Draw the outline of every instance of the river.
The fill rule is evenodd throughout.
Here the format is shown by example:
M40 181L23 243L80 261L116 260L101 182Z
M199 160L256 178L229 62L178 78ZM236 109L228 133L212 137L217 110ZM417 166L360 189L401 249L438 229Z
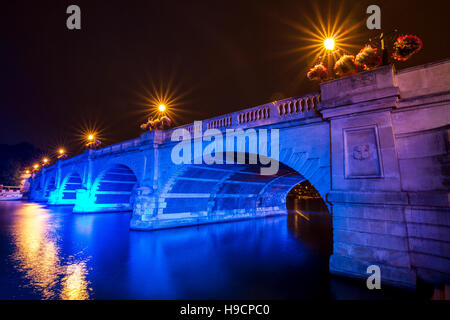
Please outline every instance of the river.
M70 207L48 207L42 204L14 201L8 202L2 201L0 207L0 299L359 299L384 299L411 298L411 292L396 289L369 291L363 283L329 275L328 260L332 250L331 216L321 206L293 204L289 215L268 218L147 232L129 231L130 213L72 214Z

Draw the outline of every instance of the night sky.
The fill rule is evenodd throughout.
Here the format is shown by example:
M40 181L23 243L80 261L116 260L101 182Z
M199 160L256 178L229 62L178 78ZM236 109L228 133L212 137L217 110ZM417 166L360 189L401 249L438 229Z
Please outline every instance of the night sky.
M141 96L152 90L152 83L165 86L171 83L172 90L180 97L175 122L179 125L287 97L318 91L318 85L306 79L306 71L315 62L296 49L310 44L298 38L305 36L296 26L309 27L306 15L318 21L313 4L317 5L325 20L330 11L332 19L339 9L348 26L360 23L360 27L355 30L353 43L363 46L374 33L368 31L365 25L367 5L378 4L382 11L382 28L387 32L397 27L401 32L419 35L425 44L423 50L405 63L398 63L397 69L448 58L449 54L449 1L274 1L212 1L111 1L60 1L4 1L1 8L1 29L0 143L12 144L27 141L49 152L62 144L73 154L79 152L82 144L76 139L83 125L95 123L103 130L104 145L136 137L141 133L139 126L147 117ZM71 3L81 7L82 28L79 32L66 29L66 9Z

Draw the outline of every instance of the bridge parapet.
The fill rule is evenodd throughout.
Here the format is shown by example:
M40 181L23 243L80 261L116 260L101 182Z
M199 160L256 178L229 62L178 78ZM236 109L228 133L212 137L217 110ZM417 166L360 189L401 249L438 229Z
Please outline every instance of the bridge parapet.
M318 115L318 110L317 108L320 101L320 93L311 93L311 94L290 98L248 108L231 113L207 119L202 121L202 133L209 129L217 129L221 130L232 129L243 129L296 120L310 118ZM172 132L178 129L186 129L192 135L194 131L194 123L189 124L166 130L164 136L164 141L170 141Z
M47 168L48 169L54 168L56 164L61 163L59 164L66 165L67 165L75 163L82 160L87 157L85 153L81 153L81 154L68 158L64 160L59 160L53 165Z
M93 155L96 156L100 156L107 155L113 153L117 153L124 152L137 149L140 145L142 141L141 137L129 140L123 142L98 149L93 151Z
M286 99L280 101L276 101L271 103L250 108L234 113L237 127L252 127L260 125L264 125L305 118L307 118L315 115L317 110L317 105L320 98L319 93L313 93L308 95ZM219 128L221 123L219 122Z

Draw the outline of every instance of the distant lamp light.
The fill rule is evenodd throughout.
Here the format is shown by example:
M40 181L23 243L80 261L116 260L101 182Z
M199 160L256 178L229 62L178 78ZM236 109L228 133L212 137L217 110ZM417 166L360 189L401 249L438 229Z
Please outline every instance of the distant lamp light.
M166 110L166 106L164 104L160 104L158 107L158 109L160 112L164 112Z
M28 170L25 171L26 174L30 174L30 171Z
M39 165L38 164L34 164L33 168L37 170L39 167Z
M328 38L324 40L324 47L328 50L333 50L335 46L335 40L332 38Z
M48 158L43 158L43 160L42 160L44 164L46 164L50 161L49 160Z
M94 136L91 134L89 135L88 136L88 140L90 141L94 140Z
M67 156L65 152L65 149L61 148L58 150L58 154L57 159L59 160L63 160L67 158Z

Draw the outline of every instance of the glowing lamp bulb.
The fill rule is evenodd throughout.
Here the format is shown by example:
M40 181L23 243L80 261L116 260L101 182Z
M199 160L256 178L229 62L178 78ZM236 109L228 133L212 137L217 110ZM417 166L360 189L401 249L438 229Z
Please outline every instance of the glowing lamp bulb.
M31 172L28 170L27 169L25 173L28 174Z
M89 139L90 141L94 139L94 136L93 135L89 135L88 137L88 141Z
M325 39L324 43L324 47L328 50L333 50L335 45L335 42L333 38L328 38L326 39Z
M58 153L59 151L59 154L64 154L64 149L59 149Z
M48 163L49 159L48 161L48 158L44 158L43 161L44 163Z
M36 163L33 167L35 168L33 169L38 169L39 165L37 164Z
M166 106L164 104L160 104L158 108L160 112L164 112L166 110Z

